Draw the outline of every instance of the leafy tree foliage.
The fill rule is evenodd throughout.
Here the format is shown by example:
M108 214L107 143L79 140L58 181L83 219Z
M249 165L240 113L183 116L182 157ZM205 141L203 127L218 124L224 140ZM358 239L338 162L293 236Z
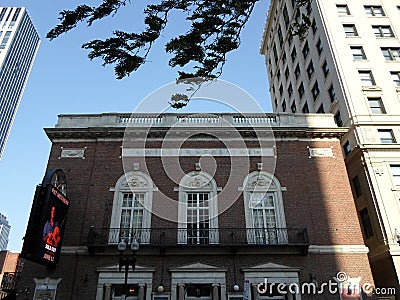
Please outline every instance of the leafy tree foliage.
M199 1L189 0L159 0L159 4L148 4L144 11L144 22L146 27L141 33L132 33L115 30L113 36L103 40L96 39L82 45L83 48L91 50L88 55L90 59L99 58L103 59L103 65L114 65L116 78L121 79L129 75L145 63L150 50L155 41L160 37L168 22L168 18L171 12L177 10L185 13L191 25L187 32L171 39L165 46L166 52L171 53L172 57L169 61L170 67L180 67L181 69L178 73L178 80L185 81L195 77L207 80L217 78L221 75L227 53L238 48L240 44L240 35L252 12L255 5L259 0L203 0ZM126 5L130 4L130 0L103 0L98 7L91 7L87 5L79 5L73 10L64 10L60 12L60 24L55 27L46 35L51 40L76 27L79 22L86 22L89 27L96 21L115 14ZM303 36L309 26L309 18L303 14L303 22L291 24L292 34ZM175 94L171 99L170 104L176 108L181 108L187 104L189 97L182 94ZM298 0L298 6L304 5L312 0ZM185 66L189 71L182 70Z

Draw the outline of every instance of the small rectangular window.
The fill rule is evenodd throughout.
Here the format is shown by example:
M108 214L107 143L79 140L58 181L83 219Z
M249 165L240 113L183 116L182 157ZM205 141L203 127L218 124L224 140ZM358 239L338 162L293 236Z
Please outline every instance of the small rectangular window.
M360 217L364 233L365 239L367 239L373 236L374 234L372 224L370 220L369 214L367 208L365 208L360 211Z
M5 49L6 46L11 34L11 31L7 31L4 36L2 41L0 45L0 49Z
M400 165L390 165L390 168L394 185L399 186L400 186Z
M380 6L364 6L366 14L369 16L385 16L385 14L382 7Z
M339 128L340 127L343 126L343 121L339 110L335 115L334 118L335 122Z
M381 48L382 53L386 61L400 61L400 48Z
M345 33L346 36L349 37L354 36L358 36L358 33L354 24L344 24L343 26Z
M387 38L394 37L394 34L390 26L388 25L373 25L372 27L375 37L382 38Z
M352 55L354 60L364 60L366 59L366 55L365 54L362 46L352 46L350 47Z
M391 72L391 76L396 87L400 87L400 72Z
M383 105L382 99L379 97L369 97L368 100L369 106L372 114L384 114L386 113Z
M347 156L351 151L351 146L349 142L350 141L346 141L344 145L343 146L343 150L345 155Z
M338 5L340 4L336 5L338 13L341 16L345 16L350 15L350 12L348 6L344 4L345 5Z
M394 138L393 131L390 129L378 129L378 133L380 140L381 143L384 144L391 144L396 143L395 136Z
M373 86L375 85L375 81L374 79L371 71L359 71L359 76L363 87L364 86Z

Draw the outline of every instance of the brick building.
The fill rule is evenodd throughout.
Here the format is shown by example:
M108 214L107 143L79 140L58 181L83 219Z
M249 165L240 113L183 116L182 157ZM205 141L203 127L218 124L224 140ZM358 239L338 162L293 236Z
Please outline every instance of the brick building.
M70 203L60 261L56 269L49 269L26 260L19 284L20 289L29 289L36 300L46 293L46 299L126 299L150 300L217 299L304 299L340 299L339 293L331 295L327 289L321 296L294 292L305 283L318 284L320 289L340 272L345 272L350 283L373 283L367 255L368 250L364 245L340 144L340 137L348 131L336 126L331 115L247 114L184 115L180 114L146 115L100 114L96 115L60 115L56 127L44 129L52 143L47 169L63 169L67 179L67 193ZM139 242L134 272L128 271L128 287L124 285L124 272L118 269L120 255L116 246L122 240ZM267 293L257 284L266 282ZM123 253L125 258L134 255L128 250Z

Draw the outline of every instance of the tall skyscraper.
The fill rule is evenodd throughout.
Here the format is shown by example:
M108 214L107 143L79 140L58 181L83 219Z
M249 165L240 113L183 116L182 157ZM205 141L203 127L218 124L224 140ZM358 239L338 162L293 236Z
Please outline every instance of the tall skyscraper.
M22 96L40 43L40 38L32 22L25 9L20 7L0 7L0 158L1 158Z
M0 213L0 251L6 250L8 245L8 238L10 231L11 227L8 222L6 216L5 216Z
M272 0L270 6L260 53L265 55L268 72L273 111L283 113L332 113L338 126L348 127L348 133L342 137L341 142L361 226L363 230L365 243L369 248L369 257L376 285L399 288L400 272L400 150L400 78L400 2L391 0L353 0L349 1L329 0L314 0L301 8L296 0ZM291 25L302 20L303 14L309 17L311 26L304 39L289 34ZM346 223L346 215L342 219Z

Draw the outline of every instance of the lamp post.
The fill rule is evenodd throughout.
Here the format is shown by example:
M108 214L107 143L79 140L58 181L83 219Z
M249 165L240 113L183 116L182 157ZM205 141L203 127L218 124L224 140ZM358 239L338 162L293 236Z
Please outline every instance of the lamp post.
M134 238L131 244L131 248L133 255L131 256L124 256L123 253L125 252L127 244L123 238L118 245L118 249L120 253L119 264L119 271L121 271L123 266L124 268L125 266L125 287L127 287L127 283L129 268L131 265L133 271L135 270L136 256L136 252L138 251L139 247L139 242Z

